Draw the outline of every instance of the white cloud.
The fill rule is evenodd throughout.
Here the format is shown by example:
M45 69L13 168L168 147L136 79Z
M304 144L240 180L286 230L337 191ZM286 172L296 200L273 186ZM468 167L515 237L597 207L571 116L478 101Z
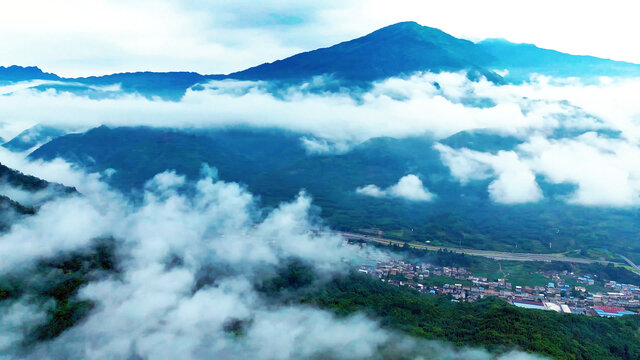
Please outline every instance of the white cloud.
M511 133L557 126L557 120L550 117L558 108L543 107L515 96L505 96L500 88L484 80L479 83L472 83L461 73L430 74L426 72L407 79L391 79L375 84L374 88L355 99L350 93L311 93L304 90L304 86L286 89L276 95L269 93L269 83L256 82L213 81L202 91L189 90L180 102L155 101L132 95L100 100L64 93L24 90L0 98L0 116L6 121L0 129L0 136L10 138L21 131L38 123L63 128L88 128L104 124L114 126L132 126L139 125L187 128L201 128L240 125L260 127L276 127L310 134L318 140L306 143L317 150L323 139L336 144L347 144L381 136L403 137L427 134L440 138L468 129L489 128ZM459 102L457 86L481 89L485 93L493 91L502 98L498 105L488 108L468 107ZM453 85L442 86L443 90L434 93L433 81ZM522 114L525 105L540 110Z
M37 216L29 217L13 225L9 233L0 236L0 256L4 259L0 264L0 274L8 271L33 259L48 256L61 251L71 251L83 247L88 246L92 239L106 235L108 230L105 226L105 216L85 199L78 196L74 196L47 203L40 207Z
M500 151L496 155L463 149L455 150L439 144L435 148L441 152L442 160L449 168L452 175L462 183L470 181L497 177L487 188L494 202L515 203L537 201L542 199L542 193L536 181L536 175L542 176L545 181L555 184L571 184L576 186L576 190L566 198L567 202L589 206L604 206L627 207L640 205L640 171L636 165L636 161L640 156L640 147L623 139L612 139L589 132L575 138L549 139L539 136L534 136L513 151Z
M536 181L535 173L525 164L521 162L517 155L513 152L505 152L501 151L492 161L493 170L498 174L496 180L489 184L488 190L492 200L501 203L510 204L535 202L543 198L542 192Z
M356 192L363 195L375 197L391 197L404 199L412 201L430 201L433 199L434 195L427 190L418 176L410 174L403 177L395 184L383 190L377 186L372 184L357 188Z
M161 193L165 193L182 186L185 184L186 177L182 175L178 175L173 171L170 171L162 173L156 175L146 184L146 188L152 191L157 191Z
M521 150L524 155L530 157L531 169L545 176L551 183L567 183L577 185L577 190L571 195L569 202L586 205L615 206L632 206L640 204L640 171L636 165L636 160L640 155L640 148L623 140L614 140L598 136L594 133L587 133L577 138L571 139L550 140L538 137L521 146Z
M472 180L478 180L496 177L488 186L488 191L492 200L499 203L510 204L536 202L543 198L542 192L536 181L535 173L531 169L528 164L520 159L517 153L510 151L499 151L496 155L474 151L466 149L456 150L441 144L436 144L435 148L440 151L443 162L449 167L452 175L464 184Z
M23 205L30 206L37 206L58 195L59 195L59 192L52 188L47 188L34 192L30 192L20 188L13 187L7 184L0 184L0 194L9 198Z
M292 256L310 263L319 276L344 273L345 261L358 261L361 255L356 248L342 246L342 239L326 231L310 213L311 199L303 193L293 200L265 213L257 208L254 197L235 183L227 183L208 176L216 172L206 166L199 181L191 184L172 171L159 174L147 183L143 203L133 205L115 195L105 186L78 184L79 188L94 189L92 196L57 199L44 204L37 214L14 225L10 232L0 235L0 251L3 255L2 272L26 272L34 261L66 251L84 249L96 236L113 236L116 240L119 272L117 276L96 278L80 289L79 297L97 304L88 317L53 340L37 343L34 347L20 348L26 335L46 318L47 305L29 297L1 303L0 350L5 355L38 359L80 357L89 359L141 357L159 359L245 358L264 359L297 359L332 354L338 358L357 359L377 354L384 347L444 357L458 356L466 358L489 359L495 358L482 350L457 350L435 342L423 342L383 329L374 321L360 314L339 319L327 311L296 305L279 305L266 301L253 285L256 279L273 271ZM216 281L195 288L201 272L211 266L222 268L222 272L210 270ZM244 321L244 336L236 337L225 331L225 326L233 319ZM408 176L397 191L403 193L418 184ZM171 255L183 259L177 266L167 266L166 261ZM77 179L76 183L96 181L95 177L86 175ZM47 172L45 163L30 163L31 167L41 166ZM42 281L36 272L29 281Z
M337 320L323 312L312 309L302 308L298 308L269 312L260 312L256 318L258 325L252 328L247 337L247 342L263 352L261 355L269 359L285 359L308 358L318 354L333 354L345 359L361 359L370 357L377 352L377 348L388 340L388 333L380 329L376 323L362 316L349 317L343 320ZM280 334L275 340L273 334Z
M389 136L397 138L424 135L439 139L461 131L479 129L508 136L514 136L529 144L515 149L516 157L480 155L460 151L442 154L454 177L463 183L477 179L496 178L489 191L495 202L514 203L536 201L542 197L534 176L539 175L552 182L574 184L579 188L569 201L586 205L632 206L638 204L637 175L630 165L630 159L640 150L640 108L634 95L640 91L640 80L603 78L594 83L584 84L576 79L557 79L537 77L521 85L498 86L487 81L471 82L463 74L453 73L430 74L426 73L403 79L393 78L377 83L368 91L359 94L310 92L305 85L278 90L276 95L270 83L225 81L209 83L203 91L189 90L180 102L155 101L132 95L100 100L64 93L22 90L0 98L0 115L5 121L0 127L0 137L9 138L37 123L57 127L77 129L101 125L120 126L140 125L191 129L231 126L273 127L301 133L301 142L310 154L346 152L349 147L373 137ZM74 176L66 176L65 164L54 161L38 169L46 179L73 185ZM613 141L599 135L597 143L584 136L575 139L572 133L589 130L621 132L623 138ZM602 175L594 179L591 172L576 165L586 156L604 169ZM479 108L462 105L463 98L487 98L498 105L488 108ZM370 187L361 190L373 196L382 196L383 190ZM569 134L565 142L552 139L559 133ZM510 163L513 168L509 171L500 162ZM559 156L552 155L562 149L567 150ZM315 79L313 83L321 83L327 79ZM11 166L11 155L6 155Z
M311 155L328 154L339 154L344 153L348 151L350 146L344 142L331 142L324 139L320 139L305 137L301 138L302 145L305 149L307 153Z
M410 174L401 178L398 183L392 186L387 190L391 196L402 198L409 200L416 201L427 201L432 200L433 196L423 185L422 181L415 175Z
M464 13L457 3L404 0L390 6L388 2L376 0L325 1L321 3L310 1L210 1L188 2L172 0L156 1L113 1L99 0L89 3L79 0L52 3L44 0L27 0L8 4L0 15L0 35L5 41L0 56L0 64L38 65L64 75L96 75L121 71L150 70L162 71L177 70L198 71L204 73L223 73L235 71L305 51L328 46L357 37L395 22L414 20L426 25L440 28L458 37L477 39L489 37L505 37L512 41L532 43L562 51L640 62L640 52L632 46L637 29L634 16L637 6L621 0L616 0L608 7L571 0L561 4L545 0L533 6L501 0L490 0L482 3L464 2ZM548 20L544 29L540 29L539 21L543 18ZM520 16L525 8L530 17ZM596 28L593 23L604 24Z
M322 14L332 11L340 2L326 1L320 8L312 1L280 1L261 4L244 1L223 1L185 2L172 0L131 2L120 0L113 1L99 0L90 3L74 0L58 3L36 0L28 0L6 6L0 17L0 36L8 40L0 53L0 64L36 65L65 76L85 76L128 71L196 71L207 74L232 72L291 55L313 46L327 45L327 41L343 40L340 26L324 27L328 19ZM318 36L323 27L325 38Z
M388 195L386 191L387 190L383 190L377 186L372 184L370 184L356 189L356 192L363 195L380 198L385 197Z
M583 84L578 80L538 77L521 85L498 86L487 81L471 82L463 74L451 73L434 74L426 73L403 79L390 79L377 83L368 91L359 94L309 92L304 85L280 90L274 95L270 83L225 81L209 83L203 91L189 90L180 102L155 101L132 95L100 100L64 93L23 90L0 98L0 115L5 121L0 127L0 137L9 138L38 123L57 127L79 129L106 124L112 126L130 126L141 125L191 129L242 125L256 127L274 127L302 133L301 142L310 154L341 153L353 145L374 137L388 136L398 138L421 135L443 138L459 131L479 129L508 136L514 136L529 144L515 149L516 160L504 155L497 157L466 153L462 150L443 156L453 175L463 183L477 179L497 178L489 190L494 201L509 203L536 201L542 197L533 175L540 175L554 183L577 184L578 190L570 200L575 203L589 205L629 206L638 204L637 175L630 165L630 159L640 150L640 108L634 95L640 91L640 80L602 78L597 83ZM24 164L26 168L36 168L45 179L72 185L76 176L67 176L66 164L54 161L41 167ZM597 144L586 136L573 139L572 131L621 131L622 138L614 141L599 135ZM602 176L592 179L592 172L577 166L586 155L605 170ZM498 105L488 108L478 108L462 105L462 99L467 98L489 98ZM361 190L373 196L382 196L384 190L369 187ZM554 132L568 134L565 142L553 140ZM509 171L499 165L505 161L515 167ZM10 167L13 155L5 154ZM567 150L559 156L552 155L562 149ZM433 86L434 82L440 83L440 90ZM320 83L327 79L314 79Z
M34 330L37 325L46 318L46 314L40 311L38 307L26 302L16 302L7 306L0 306L1 311L0 314L0 350L6 351L16 344L21 342L30 332ZM5 354L0 356L0 358L4 359Z

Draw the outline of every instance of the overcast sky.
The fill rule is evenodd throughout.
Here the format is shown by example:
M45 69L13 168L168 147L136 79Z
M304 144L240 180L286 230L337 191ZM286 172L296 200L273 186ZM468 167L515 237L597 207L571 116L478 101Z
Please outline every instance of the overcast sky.
M640 5L632 1L613 0L605 2L543 0L535 1L491 0L446 1L317 0L206 0L190 1L168 0L22 0L4 3L0 15L0 65L37 65L45 70L67 76L97 75L116 72L148 70L157 71L184 70L210 74L232 72L265 62L357 37L392 23L410 20L441 29L455 36L476 40L491 37L502 37L515 42L527 42L576 54L587 54L640 63L640 47L636 46L640 25L636 18Z

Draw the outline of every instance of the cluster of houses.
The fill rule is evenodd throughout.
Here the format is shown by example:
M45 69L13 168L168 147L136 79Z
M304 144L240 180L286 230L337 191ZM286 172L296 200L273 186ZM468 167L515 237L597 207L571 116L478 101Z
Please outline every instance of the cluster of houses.
M504 279L493 280L476 276L466 269L459 267L441 267L426 263L412 263L399 259L388 259L380 259L367 265L361 265L358 270L376 277L382 281L392 285L409 287L424 293L450 296L453 301L475 301L490 295L500 297L519 307L554 311L562 313L573 313L611 317L637 313L640 308L640 286L628 284L620 284L610 280L604 286L606 291L592 293L586 288L596 283L590 275L578 275L566 272L547 272L543 274L551 280L546 286L515 286ZM582 285L570 285L565 282L569 278L575 278L574 282ZM442 277L451 278L443 284ZM429 281L437 276L441 281Z

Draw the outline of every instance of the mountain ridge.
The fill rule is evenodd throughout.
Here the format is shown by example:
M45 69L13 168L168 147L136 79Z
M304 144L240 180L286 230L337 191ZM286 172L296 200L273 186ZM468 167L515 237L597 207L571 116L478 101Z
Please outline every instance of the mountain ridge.
M243 80L270 79L295 79L335 73L339 78L368 81L410 73L420 70L428 70L436 72L445 70L480 69L484 63L490 59L491 55L475 48L473 42L456 38L438 29L420 25L414 22L401 22L381 28L364 36L327 47L300 53L284 59L262 64L245 70L229 74L229 77ZM473 61L469 62L468 57L474 57ZM369 62L360 62L365 57Z
M53 89L91 95L97 91L93 88L119 84L122 91L129 93L137 93L150 98L157 97L167 100L179 100L189 88L206 81L227 79L294 83L308 80L316 76L330 76L348 86L353 85L358 86L391 77L406 76L422 71L440 72L447 71L456 72L465 71L472 81L483 76L494 83L527 81L533 73L561 77L574 77L595 78L599 76L640 76L640 64L600 58L587 55L572 55L555 50L540 48L532 44L517 44L501 39L486 39L477 43L455 37L441 30L409 21L386 26L363 36L326 47L303 52L278 60L227 74L203 74L188 71L158 72L147 71L116 73L110 75L67 78L45 72L37 67L21 67L16 65L0 68L0 81L52 80L57 83L38 85L38 90Z

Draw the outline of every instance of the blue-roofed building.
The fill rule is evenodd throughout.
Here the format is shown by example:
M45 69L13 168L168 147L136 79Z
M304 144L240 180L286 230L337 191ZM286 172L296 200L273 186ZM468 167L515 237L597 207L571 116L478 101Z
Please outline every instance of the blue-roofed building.
M513 300L512 304L518 307L529 309L546 310L546 308L542 302L533 301L529 300Z
M625 315L633 315L637 313L629 311L621 307L609 306L601 306L597 305L593 307L593 309L597 315L603 317L619 317Z

